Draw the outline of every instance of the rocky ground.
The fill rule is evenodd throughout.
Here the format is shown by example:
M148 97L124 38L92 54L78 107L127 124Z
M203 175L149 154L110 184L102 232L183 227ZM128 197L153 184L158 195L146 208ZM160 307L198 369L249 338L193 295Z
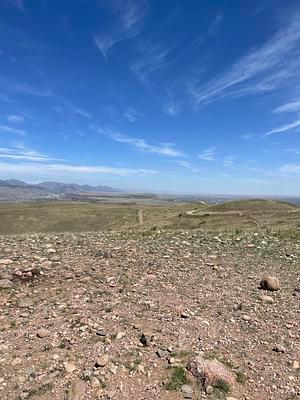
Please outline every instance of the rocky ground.
M94 233L0 237L0 398L9 400L24 399L60 400L127 399L137 400L168 399L241 399L248 400L300 398L300 290L299 241L255 234L222 234L218 236L187 232L156 232L152 234ZM264 274L270 274L279 279L280 289L272 292L258 288ZM205 363L206 374L222 373L228 376L228 380L209 381L200 370Z

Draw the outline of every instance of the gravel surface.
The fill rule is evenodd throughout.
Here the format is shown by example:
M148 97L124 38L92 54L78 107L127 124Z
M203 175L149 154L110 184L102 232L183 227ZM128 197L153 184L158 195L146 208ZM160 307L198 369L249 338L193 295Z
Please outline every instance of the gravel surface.
M299 240L255 234L211 234L161 231L148 234L100 233L18 236L0 236L0 398L8 400L25 399L58 400L130 399L240 399L248 400L300 398L300 289ZM236 381L232 386L219 385L211 386L202 385L190 371L188 365L195 355L204 360L216 360L210 365L222 365ZM279 290L271 291L260 289L260 283L266 274L278 279Z

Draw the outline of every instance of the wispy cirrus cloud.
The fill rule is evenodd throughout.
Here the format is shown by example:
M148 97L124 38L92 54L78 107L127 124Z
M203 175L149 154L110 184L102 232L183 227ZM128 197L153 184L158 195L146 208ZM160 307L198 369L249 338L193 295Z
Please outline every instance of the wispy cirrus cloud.
M275 128L265 133L265 136L269 136L278 133L283 133L294 129L300 126L300 120L297 120L293 122L292 123L281 126L277 128Z
M186 156L184 152L175 148L175 145L172 143L163 143L155 145L149 143L144 139L131 137L118 132L108 130L98 129L99 133L107 135L111 139L115 141L120 143L124 143L130 145L140 151L145 152L161 155L169 157L182 157Z
M285 164L279 168L279 172L285 174L300 174L300 164Z
M198 154L198 158L199 158L206 161L215 161L216 159L216 153L217 147L215 146L213 146L203 151L202 153Z
M28 132L24 130L23 129L19 129L13 128L9 126L1 124L0 125L0 132L8 133L24 135Z
M238 60L228 69L222 74L209 81L205 84L201 84L198 80L191 83L188 90L193 97L194 101L196 107L204 106L222 99L229 99L261 93L277 89L282 83L296 74L299 69L300 63L300 55L297 46L300 42L300 16L297 14L282 27L268 40L262 45L252 50Z
M148 82L150 75L164 68L168 63L168 56L173 49L173 47L165 48L160 47L162 46L151 46L144 43L139 46L141 56L129 65L129 69L134 73L138 80L145 84Z
M154 169L149 169L139 168L135 169L131 168L121 168L106 166L93 166L81 165L59 164L23 163L25 162L15 163L8 163L2 162L0 165L0 172L4 177L15 173L17 177L27 174L36 179L42 179L46 176L55 179L65 178L70 176L75 177L79 175L111 175L123 177L132 176L149 176L158 174L158 171Z
M234 166L236 158L235 156L228 156L224 157L224 158L222 162L222 165L226 167L230 167Z
M181 108L181 102L180 102L176 100L171 92L168 92L168 100L164 103L162 108L164 112L168 115L172 117L174 117L180 112Z
M121 41L135 37L140 32L143 20L148 10L148 5L146 0L126 0L122 1L112 1L113 10L117 16L117 26L113 29L107 32L101 33L94 36L94 41L97 47L100 51L105 59L106 61L108 57L108 51L113 48L114 45Z
M27 148L23 146L20 148L0 148L0 159L23 160L41 162L47 162L56 160L57 161L59 159L53 158L52 158L46 155Z
M300 111L300 100L295 100L297 101L292 101L283 105L280 106L273 110L273 113L277 113L292 112L296 112Z
M222 13L218 13L212 21L209 28L208 33L209 35L216 36L216 35L220 29L223 19L223 15Z
M179 160L175 162L178 164L184 168L185 168L193 172L193 173L197 173L199 170L197 168L193 167L193 166L189 161L183 160Z
M75 106L71 105L70 106L70 110L75 114L86 118L91 119L93 118L91 114L84 110Z
M15 85L14 84L13 91L20 93L26 94L39 97L55 97L55 96L52 91L48 88L40 88L32 86L28 84L23 83L19 83Z
M135 108L131 107L129 107L124 113L124 117L130 122L135 122L140 115L141 117L141 115Z
M24 121L24 117L21 115L11 114L6 117L9 122L16 123L20 123Z

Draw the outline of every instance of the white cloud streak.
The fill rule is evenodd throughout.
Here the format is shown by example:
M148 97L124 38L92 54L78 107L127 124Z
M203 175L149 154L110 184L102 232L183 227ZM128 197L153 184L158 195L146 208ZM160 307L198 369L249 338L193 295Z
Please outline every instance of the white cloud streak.
M148 10L147 2L144 0L123 0L121 1L114 1L113 3L115 12L116 12L118 19L117 27L115 29L108 32L102 33L94 36L94 40L95 44L102 54L106 62L108 58L108 51L114 47L118 43L124 40L129 39L135 37L139 33L141 28L142 22Z
M198 107L215 102L221 99L227 99L256 94L276 89L285 81L293 76L299 68L300 62L299 52L297 50L297 46L300 42L300 19L299 15L295 15L289 22L260 47L254 49L234 63L227 71L202 85L198 82L193 82L190 84L189 91L194 98L195 106Z
M70 110L75 114L81 116L85 118L92 119L92 115L86 111L80 108L74 106L70 106Z
M205 150L201 153L198 155L198 159L199 158L206 161L215 161L216 159L216 152L217 148L214 146Z
M49 156L36 151L29 148L21 142L15 142L14 147L6 148L0 148L0 159L2 158L16 160L23 160L40 162L57 161L60 159L49 157Z
M129 107L124 113L124 117L130 122L135 122L140 115L141 115L135 108L131 107Z
M130 145L140 151L145 152L157 154L169 157L182 157L186 156L184 152L180 150L175 149L173 143L163 143L156 145L149 144L145 139L136 138L128 136L118 132L110 131L99 129L99 133L107 135L111 139L115 141L120 143L124 143Z
M232 156L226 156L223 160L222 164L226 167L230 167L234 166L236 157Z
M165 67L168 63L167 58L169 54L172 50L172 48L163 49L159 47L148 48L147 46L143 45L141 49L142 56L135 61L129 65L129 69L134 73L138 80L145 84L148 80L151 74L160 70Z
M13 163L0 163L0 173L5 174L28 174L31 176L39 177L46 176L54 176L77 175L113 175L122 177L133 176L147 176L156 175L159 171L152 169L145 169L141 168L137 169L125 168L120 168L104 166L84 166L78 165L56 164L23 163L11 164Z
M286 132L294 129L300 126L300 119L289 124L284 125L280 127L273 129L265 133L265 136L269 136L273 134Z
M179 113L181 108L181 104L180 102L175 100L173 95L169 90L168 95L168 99L163 106L163 111L168 115L172 117L174 117Z
M208 34L213 36L217 36L216 35L220 29L223 19L223 15L224 14L221 13L217 14L211 23L209 29Z
M7 118L8 121L14 123L20 123L24 121L24 117L20 115L12 114L14 115L8 115Z
M178 164L183 167L193 172L193 173L197 173L198 171L198 169L192 166L192 164L188 161L184 160L181 160L177 161L177 163Z
M273 110L273 113L277 113L292 112L296 112L300 111L300 100L296 100L298 101L293 101L283 105Z
M279 172L285 174L300 174L300 164L287 164L280 167Z
M51 97L55 97L51 90L47 88L45 89L37 88L27 84L18 84L13 87L13 89L14 91L20 93L26 94L39 97L46 97L44 98Z
M5 125L0 124L0 132L3 131L1 132L16 134L24 135L28 132L24 131L26 130L13 128L12 127Z

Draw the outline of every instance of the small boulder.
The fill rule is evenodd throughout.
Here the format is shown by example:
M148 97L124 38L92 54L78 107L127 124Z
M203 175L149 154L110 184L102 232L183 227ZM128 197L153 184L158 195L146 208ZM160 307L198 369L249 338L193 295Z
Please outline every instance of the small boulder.
M266 295L261 295L260 294L259 299L261 302L269 304L273 304L274 302L274 301L273 297Z
M0 289L11 289L13 285L12 281L8 279L1 279L0 282Z
M140 341L143 345L144 346L146 347L150 345L150 344L153 340L153 335L152 335L148 333L142 333L140 340Z
M97 359L95 363L95 367L97 368L101 368L106 366L109 360L109 356L106 354L104 355L103 355L97 358Z
M74 362L68 361L63 363L65 370L67 373L71 373L75 371L77 368Z
M278 291L280 288L280 284L278 278L268 275L261 280L260 284L260 288L265 290L272 291Z
M276 345L273 347L273 351L274 351L278 353L285 353L286 350L285 349L282 345Z
M67 398L67 400L82 400L85 398L86 388L85 384L81 381L76 381L72 383L68 391Z
M192 399L193 397L193 390L191 386L186 384L182 386L181 387L181 392L183 393L183 397L186 399Z
M202 386L206 389L210 386L214 387L215 386L222 382L226 384L230 387L234 386L236 380L234 374L225 367L222 363L217 360L206 360L200 356L196 356L192 358L188 366L189 370Z
M10 259L1 259L0 261L0 265L6 265L4 266L9 265L10 265L14 262Z
M45 338L49 336L50 336L50 332L46 329L44 328L42 328L37 331L37 336L40 338Z

